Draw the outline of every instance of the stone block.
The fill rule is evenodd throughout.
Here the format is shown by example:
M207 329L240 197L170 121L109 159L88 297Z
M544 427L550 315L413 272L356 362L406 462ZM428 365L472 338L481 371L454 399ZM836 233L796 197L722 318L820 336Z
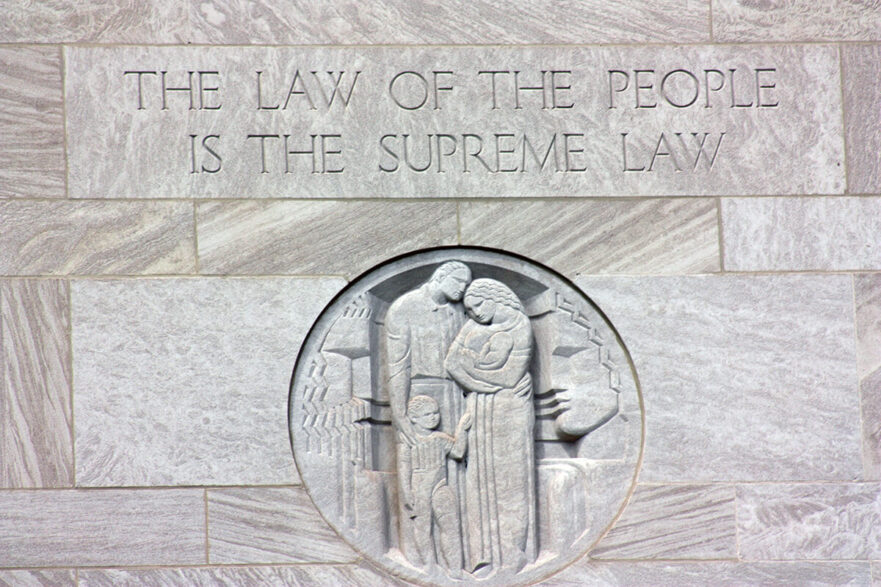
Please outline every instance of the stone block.
M454 44L574 43L701 42L709 39L709 4L705 1L660 0L649 5L635 0L630 0L609 4L598 0L555 2L548 0L527 0L516 5L505 4L454 2L435 4L402 0L384 0L358 4L347 0L337 0L313 3L226 0L194 1L189 4L194 42L221 44Z
M881 197L828 197L824 198L726 198L721 201L724 267L728 271L782 271L815 270L836 271L881 269L881 241L877 238L881 231Z
M875 194L881 192L881 164L878 154L881 149L881 74L877 65L881 56L881 45L845 45L841 48L844 96L845 132L847 146L848 192L858 194L868 193Z
M846 190L838 50L832 45L727 47L691 46L670 48L606 46L404 48L400 47L168 47L70 48L65 52L70 196L78 198L358 198L533 197L836 194Z
M714 481L853 480L861 478L860 407L855 357L851 279L843 275L796 275L774 276L731 275L678 277L581 277L575 281L611 320L632 355L643 394L646 422L646 443L641 482Z
M185 565L205 563L205 506L203 489L127 490L28 490L0 491L0 563L0 567L32 567L156 565Z
M864 474L866 479L877 480L881 479L881 274L858 274L854 276L858 365L861 382L861 392Z
M328 525L319 514L303 488L244 488L240 489L217 489L208 491L208 516L209 562L227 564L270 563L343 563L355 561L359 557Z
M17 197L35 197L46 198L65 197L64 127L62 97L61 54L57 47L0 47L0 198Z
M139 587L143 585L160 585L168 587L212 587L218 585L272 585L300 587L310 587L316 585L355 585L369 587L385 587L391 585L406 585L389 577L381 575L366 565L341 565L321 564L317 565L226 567L136 569L79 570L79 584L83 587Z
M364 202L297 202L275 201L269 202L238 201L201 203L196 206L201 272L209 274L342 274L351 277L390 257L415 249L455 244L457 237L457 210L454 203Z
M142 43L147 44L180 42L185 40L188 31L187 12L187 2L176 2L169 0L154 2L143 0L122 3L111 0L95 0L85 3L74 0L59 0L51 2L33 2L17 3L5 11L5 16L0 23L0 42L5 43Z
M871 480L881 480L881 368L862 380L861 385L862 424L864 478Z
M201 279L77 281L72 285L72 302L77 481L80 486L108 486L286 484L298 481L289 444L286 411L289 383L300 343L319 312L344 283L342 279Z
M735 491L733 486L711 485L640 485L636 489L622 516L589 555L597 559L736 559Z
M73 451L72 442L70 324L68 304L68 283L56 280L0 280L0 379L0 487L11 488L38 487L63 487L73 485Z
M877 5L856 0L797 0L758 2L747 0L716 0L712 3L713 37L718 42L805 42L828 41L860 41L881 40L881 10Z
M5 228L0 234L0 275L30 275L171 274L193 272L195 265L195 248L192 204L188 202L52 201L0 201L0 224Z
M632 585L646 585L672 587L719 585L746 587L758 585L785 587L794 585L817 587L832 585L868 585L871 581L869 565L864 562L763 562L745 563L718 561L714 562L593 562L586 559L541 584L547 587L575 587L583 585L609 586Z
M74 571L54 570L11 570L9 571L0 571L0 586L5 587L73 587L77 585L76 579Z
M864 378L881 367L881 274L873 274L867 273L854 275L858 366L860 376Z
M738 534L740 554L746 560L767 560L832 559L836 560L877 559L881 556L881 486L877 483L854 484L792 484L742 485L737 488Z
M651 199L631 202L619 201L589 201L567 202L535 201L500 202L465 202L460 205L461 244L493 247L518 253L546 264L571 277L580 273L697 273L719 271L719 251L716 202L705 200L668 199Z

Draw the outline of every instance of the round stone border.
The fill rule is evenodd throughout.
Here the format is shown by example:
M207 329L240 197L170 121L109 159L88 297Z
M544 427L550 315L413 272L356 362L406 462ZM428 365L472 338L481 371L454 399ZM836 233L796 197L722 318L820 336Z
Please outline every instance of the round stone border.
M305 490L323 519L357 552L367 561L394 577L424 585L446 584L451 585L469 584L468 581L450 580L445 583L434 582L406 562L387 556L378 557L368 551L355 535L327 514L322 507L322 501L316 498L315 487L310 487L309 472L304 467L303 457L297 455L298 437L293 424L297 410L295 403L296 384L306 359L317 352L344 308L360 295L406 272L452 260L478 265L490 263L504 271L520 274L540 282L550 279L551 286L576 293L600 319L603 327L610 332L626 363L620 369L631 377L639 412L638 443L633 460L623 465L633 472L627 476L629 482L613 514L600 532L591 532L592 538L588 540L578 539L572 546L572 556L560 555L547 562L537 561L523 570L513 583L509 579L500 584L487 579L469 583L483 585L512 585L531 584L548 578L586 556L609 531L621 516L634 491L644 456L645 440L645 409L641 389L633 360L620 335L603 311L571 280L545 265L518 254L491 248L467 246L446 246L413 251L383 261L354 278L325 306L305 337L297 356L289 389L288 404L288 425L293 456Z

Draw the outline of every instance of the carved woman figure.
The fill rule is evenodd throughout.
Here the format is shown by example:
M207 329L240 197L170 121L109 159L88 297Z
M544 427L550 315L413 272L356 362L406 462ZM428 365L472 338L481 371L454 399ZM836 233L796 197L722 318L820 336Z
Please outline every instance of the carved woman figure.
M450 347L445 362L448 373L466 392L467 411L471 413L472 425L468 435L469 455L465 473L466 570L478 577L517 572L536 557L534 446L533 442L534 414L532 384L529 372L533 346L532 328L519 299L504 283L490 279L476 279L465 292L464 304L470 320L464 324Z

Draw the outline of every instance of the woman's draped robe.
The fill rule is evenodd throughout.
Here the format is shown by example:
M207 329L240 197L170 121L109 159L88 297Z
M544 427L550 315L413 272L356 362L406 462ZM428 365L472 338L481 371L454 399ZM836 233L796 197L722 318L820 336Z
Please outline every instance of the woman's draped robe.
M473 415L473 423L468 436L468 459L465 475L465 532L466 570L479 573L481 568L489 567L493 573L503 570L516 572L536 558L536 507L534 457L534 411L531 379L528 372L532 349L531 327L527 317L521 314L512 324L502 327L493 324L485 325L470 322L461 330L451 348L446 361L459 361L472 377L491 385L502 386L500 390L490 393L469 389L466 383L459 381L468 392L467 404Z

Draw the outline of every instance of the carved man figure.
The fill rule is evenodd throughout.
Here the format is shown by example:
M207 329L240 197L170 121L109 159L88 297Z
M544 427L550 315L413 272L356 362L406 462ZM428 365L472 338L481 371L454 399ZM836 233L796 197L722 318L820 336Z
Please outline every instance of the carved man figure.
M439 265L428 281L417 288L399 297L386 313L384 331L388 392L393 422L398 438L398 460L400 464L404 451L418 442L417 435L407 415L407 405L410 398L419 395L425 395L435 400L439 408L440 420L437 430L453 436L464 409L463 390L450 377L444 364L448 350L466 319L461 301L471 278L471 270L464 264L456 260ZM464 492L464 476L461 462L447 459L447 482L460 505ZM401 512L401 546L407 556L417 564L420 559L413 546L413 527L406 522L409 518L404 510L403 500L399 500ZM402 496L401 475L399 470L398 481Z

